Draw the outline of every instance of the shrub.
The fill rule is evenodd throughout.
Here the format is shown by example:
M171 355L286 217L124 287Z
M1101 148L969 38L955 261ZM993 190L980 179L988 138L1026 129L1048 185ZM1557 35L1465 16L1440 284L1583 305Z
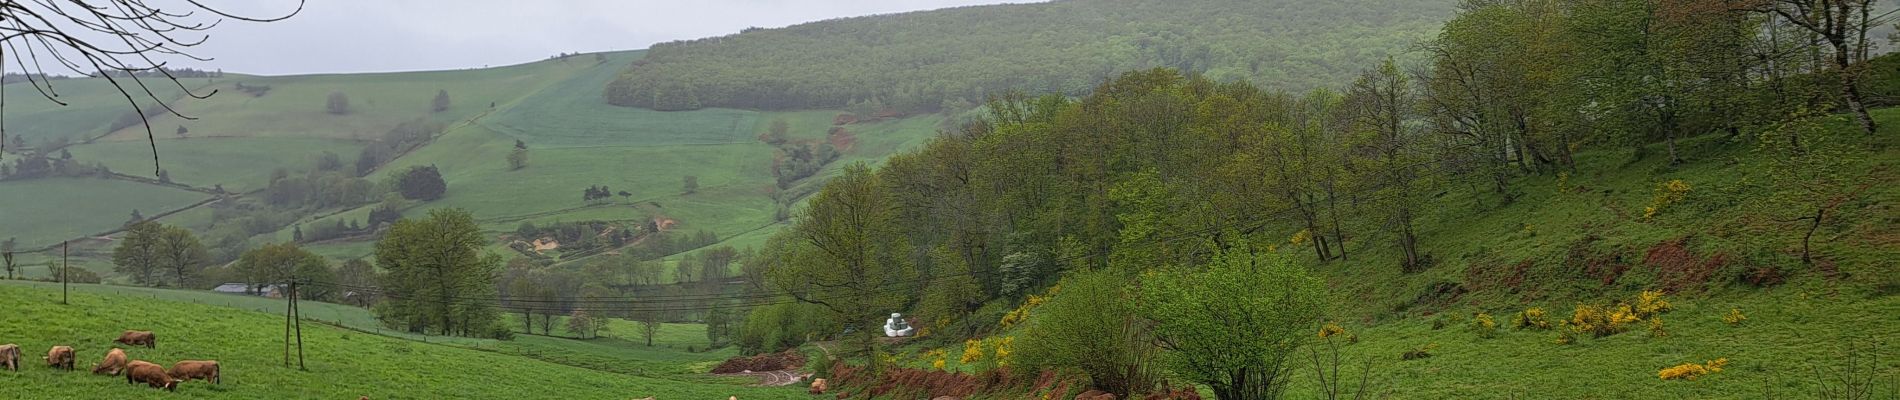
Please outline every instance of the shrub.
M984 342L966 342L963 358L975 361L989 359L982 366L1021 366L1019 371L1032 372L1044 369L1070 369L1084 373L1101 389L1123 395L1152 386L1152 377L1148 372L1155 348L1136 309L1138 305L1129 289L1129 277L1113 271L1099 270L1074 274L1063 279L1060 291L1035 307L1035 317L1027 322L1021 334L1022 346L1014 346L1016 338L999 338Z
M993 359L997 367L1007 367L1010 363L1010 359L1013 346L1014 337L1004 337L997 340L992 347L994 351L994 355Z
M1207 264L1148 274L1142 281L1140 308L1147 320L1153 321L1154 339L1165 344L1168 364L1176 375L1208 386L1218 398L1238 398L1243 393L1262 394L1272 399L1283 390L1291 374L1287 361L1298 349L1304 336L1310 334L1324 307L1325 286L1319 278L1277 256L1255 251L1245 243L1214 253Z
M1649 330L1652 337L1666 337L1667 333L1664 329L1664 325L1660 316L1656 316L1649 319Z
M1637 313L1639 318L1645 318L1673 310L1672 306L1668 301L1663 298L1664 294L1660 291L1651 291L1647 290L1639 293L1635 307Z
M1492 317L1486 313L1478 313L1473 319L1473 326L1480 338L1489 338L1494 337L1497 325Z
M1535 307L1531 307L1517 314L1513 321L1513 327L1519 330L1530 329L1547 330L1551 328L1550 322L1548 321L1546 312L1540 308Z
M1051 297L1059 293L1060 289L1060 284L1051 287L1044 295L1031 295L1019 306L1010 312L1005 314L999 321L999 326L1004 329L1007 329L1026 320L1031 310L1043 304Z
M929 359L932 367L934 370L947 371L947 350L939 348L927 351L923 353L924 358Z
M1344 329L1335 323L1331 323L1329 322L1320 329L1317 335L1320 338L1328 338L1332 336L1344 334L1346 333Z
M1574 343L1576 339L1575 333L1570 330L1559 330L1553 343L1560 345L1566 345Z
M1731 326L1736 326L1743 322L1747 319L1743 313L1737 308L1732 308L1729 312L1722 317L1723 322Z
M833 357L827 355L818 357L812 360L808 367L813 373L813 378L829 378L832 368L836 361Z
M1636 323L1651 319L1652 333L1660 333L1661 326L1660 315L1673 309L1672 305L1665 299L1661 291L1642 291L1636 298L1634 304L1627 302L1619 302L1612 306L1587 305L1579 304L1570 319L1563 322L1576 333L1587 333L1599 338L1627 331Z
M1412 349L1405 352L1401 355L1402 360L1411 360L1427 358L1432 356L1431 352L1438 346L1434 343L1430 343L1422 347Z
M1658 185L1650 204L1644 208L1643 220L1651 219L1666 207L1681 202L1691 190L1690 185L1680 179L1676 179Z
M1596 337L1603 337L1626 331L1629 325L1642 320L1636 317L1630 306L1626 304L1620 304L1614 307L1605 307L1594 305L1580 305L1573 312L1573 316L1566 322L1575 333L1588 333Z
M961 364L971 364L980 361L983 357L985 353L983 349L982 341L974 339L965 340L963 351L958 359Z
M1728 362L1727 358L1717 358L1719 359L1709 361L1705 364L1701 364L1687 363L1663 369L1659 371L1659 378L1663 380L1688 380L1692 381L1709 374L1721 372Z

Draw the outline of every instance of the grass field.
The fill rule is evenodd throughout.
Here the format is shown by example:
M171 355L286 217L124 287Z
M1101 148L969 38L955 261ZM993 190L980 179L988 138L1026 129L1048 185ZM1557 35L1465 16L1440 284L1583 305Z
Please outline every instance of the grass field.
M344 165L352 165L363 146L359 143L341 140L273 137L222 137L161 140L157 142L162 165L173 182L198 187L209 188L220 184L230 192L246 192L268 186L271 174L278 168L294 171L309 170L317 158L327 152L337 155ZM142 141L119 141L80 145L69 148L77 160L85 162L102 162L115 172L156 179L152 170L150 144Z
M1333 316L1358 334L1361 342L1343 349L1354 370L1368 358L1399 398L1764 398L1764 386L1787 398L1813 398L1816 367L1840 368L1855 341L1885 343L1879 356L1885 386L1900 392L1900 355L1892 345L1900 341L1900 292L1900 247L1893 246L1892 204L1900 204L1900 185L1876 185L1855 200L1816 238L1817 265L1801 265L1798 252L1802 230L1762 214L1762 209L1738 205L1770 196L1749 183L1762 180L1758 167L1736 164L1757 157L1752 138L1734 139L1709 134L1678 143L1689 163L1676 167L1665 165L1659 143L1648 150L1651 156L1633 161L1630 151L1604 150L1580 154L1577 170L1598 172L1561 177L1537 176L1513 182L1524 194L1509 206L1478 205L1482 198L1463 188L1454 188L1418 221L1422 248L1438 260L1435 267L1413 275L1400 273L1388 236L1358 237L1353 262L1314 266L1333 287ZM1542 307L1556 320L1568 318L1577 304L1626 299L1645 289L1667 288L1673 282L1688 282L1669 296L1678 309L1663 317L1667 337L1651 338L1645 327L1603 339L1584 338L1571 345L1555 345L1556 333L1503 331L1494 339L1477 339L1470 317L1483 311L1503 324L1526 307ZM1862 151L1847 172L1872 180L1888 179L1900 157L1890 132L1853 141ZM1659 369L1727 357L1732 362L1724 372L1693 382L1659 380ZM1660 184L1678 179L1693 187L1684 200L1647 220L1640 217ZM1740 277L1746 268L1766 265L1786 271L1788 282L1768 289L1749 286ZM1658 256L1682 248L1690 261L1713 269L1699 280L1686 278ZM1588 269L1589 259L1619 260L1630 269L1608 284ZM1437 283L1458 283L1471 292L1445 301L1422 301ZM1401 352L1437 343L1431 359L1399 361ZM1874 114L1881 123L1900 124L1900 109L1882 109ZM1749 320L1731 328L1719 317L1738 308ZM1430 328L1441 317L1455 322L1440 330ZM1309 371L1295 382L1312 382Z
M185 126L193 137L284 137L354 139L375 139L402 122L427 119L449 122L462 120L491 111L490 104L504 103L593 66L592 59L563 61L548 60L496 68L417 72L278 76L232 76L219 79L210 87L221 91L210 99L183 101L174 106L182 113L200 119L188 121L164 115L152 121L160 135L171 135L178 126ZM349 113L339 115L326 112L326 100L331 93L342 93L349 101ZM452 105L444 112L432 112L430 103L439 90L448 92ZM107 140L144 140L143 129L127 129L113 133ZM271 87L263 96L255 96L236 89L236 84Z
M153 117L162 165L174 182L204 188L222 184L229 191L244 192L264 188L273 169L306 170L317 155L331 151L350 164L365 144L405 121L434 120L448 127L435 141L388 164L367 178L379 181L410 166L431 165L438 167L450 187L443 200L413 205L403 212L414 217L434 208L457 207L471 210L491 235L512 230L523 221L541 223L587 220L635 221L658 216L677 220L681 231L711 230L727 241L723 245L758 246L775 228L772 165L776 149L757 140L778 119L789 121L795 140L824 140L838 111L763 112L725 109L667 112L611 106L600 100L601 88L644 51L584 55L497 68L401 73L279 76L230 75L187 82L221 92L209 100L179 100L172 104L195 121L164 115ZM22 210L46 208L69 195L110 197L112 202L85 204L84 217L100 221L75 223L64 213L56 226L32 216L0 212L0 228L30 243L52 243L119 222L135 207L150 215L178 202L166 196L185 192L121 182L47 183L25 184L52 190L1 190L0 199L40 195L50 199ZM91 132L74 139L97 137L108 132L91 125L123 115L125 106L100 100L102 81L81 79L60 82L72 90L73 107L9 104L9 132L20 126L29 139L65 132ZM942 116L919 116L847 126L856 139L837 162L803 185L826 178L847 162L876 162L934 136ZM143 128L133 127L69 149L80 162L101 162L119 173L151 177L150 151ZM368 206L350 210L309 210L301 225L365 220ZM369 254L367 242L320 243L310 247L335 261ZM613 198L615 204L588 206L579 193L589 185L604 185L633 195ZM206 230L213 222L209 211L191 211L162 220L166 223ZM518 139L529 146L529 168L511 171L505 159ZM352 112L340 115L326 113L323 102L332 91L348 96ZM453 106L440 113L427 109L437 90L448 91ZM685 176L697 176L699 191L685 195L682 182ZM259 96L237 89L237 85L271 88ZM269 240L289 240L291 227L284 227ZM173 133L181 125L189 130L183 140Z
M791 389L755 388L696 380L657 379L546 362L487 349L427 343L344 330L317 323L304 324L307 373L283 368L283 318L273 314L236 311L230 308L128 294L101 293L95 290L74 290L71 306L58 304L59 290L8 282L0 285L0 303L9 304L9 312L0 315L0 342L20 344L28 355L55 344L72 345L79 351L79 372L58 372L30 362L18 372L0 373L0 397L22 399L93 398L171 398L182 395L197 398L352 398L363 395L378 399L468 398L473 399L540 398L617 399L645 397L778 399L805 398L804 393ZM218 359L222 365L224 384L215 385L193 382L181 385L177 395L125 384L122 378L92 376L84 371L95 362L122 328L153 329L160 339L157 349L129 349L131 357L167 364L178 359ZM655 362L684 365L686 360L654 357ZM576 344L573 351L584 352L601 348Z
M120 180L88 178L61 178L0 182L0 232L0 238L17 238L21 250L56 244L63 240L114 229L128 221L134 209L149 217L195 203L206 198L202 193Z
M63 106L45 98L40 90L26 83L4 85L5 97L9 100L6 105L8 141L16 134L25 139L31 147L46 139L63 138L71 142L79 142L105 135L122 117L129 116L134 108L105 79L66 79L53 81L50 88L60 101L68 104ZM146 80L147 85L158 99L169 102L183 97L183 91L173 82L158 80ZM180 79L179 83L203 94L199 88L211 84L205 78L188 79ZM156 102L141 95L135 97L143 108L156 107ZM154 133L170 134L172 130L161 130L155 124ZM137 135L144 138L144 130L139 126Z

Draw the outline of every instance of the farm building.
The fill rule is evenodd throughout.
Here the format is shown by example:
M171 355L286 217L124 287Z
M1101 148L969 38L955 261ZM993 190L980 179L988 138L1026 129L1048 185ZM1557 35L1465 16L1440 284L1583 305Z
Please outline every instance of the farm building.
M244 295L251 295L272 298L281 298L283 293L283 285L278 284L255 287L244 283L226 283L213 288L212 291L220 293Z

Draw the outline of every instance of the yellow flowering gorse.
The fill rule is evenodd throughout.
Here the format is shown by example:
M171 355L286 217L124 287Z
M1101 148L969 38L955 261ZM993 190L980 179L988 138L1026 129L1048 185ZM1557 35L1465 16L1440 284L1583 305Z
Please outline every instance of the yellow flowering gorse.
M1717 358L1719 359L1709 361L1704 364L1687 363L1663 369L1659 371L1659 378L1663 380L1687 380L1692 381L1709 374L1721 372L1728 362L1727 358Z
M1651 219L1665 207L1681 202L1691 190L1691 186L1680 179L1676 179L1658 185L1650 205L1645 207L1643 218L1645 220Z
M1539 307L1531 307L1517 314L1513 321L1513 327L1520 330L1525 329L1533 329L1546 330L1551 328L1551 324L1547 318L1547 313Z
M986 353L983 349L983 344L981 341L972 339L965 342L964 349L958 361L963 364L971 364L980 361Z
M1747 319L1738 308L1732 308L1728 313L1723 316L1722 320L1727 324L1733 326L1738 325Z
M1005 366L1009 364L1010 359L1010 355L1013 349L1013 337L1004 337L997 341L994 345L995 356L994 357L997 366Z
M1319 338L1325 338L1346 333L1344 329L1337 324L1329 322L1319 330L1318 335Z
M1045 294L1039 295L1030 295L1020 306L1003 316L999 322L1000 327L1006 329L1027 320L1032 309L1044 303L1057 294L1060 289L1060 284L1052 287Z

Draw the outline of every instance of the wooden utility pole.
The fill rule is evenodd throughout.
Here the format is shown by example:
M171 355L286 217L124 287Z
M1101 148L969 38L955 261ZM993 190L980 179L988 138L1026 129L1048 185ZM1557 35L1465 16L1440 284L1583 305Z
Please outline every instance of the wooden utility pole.
M301 313L298 298L300 295L297 283L294 277L291 282L290 288L292 308L294 316L293 319L295 326L298 365L299 371L307 371L304 362L304 358L303 343L301 339Z
M299 370L305 370L303 348L301 337L301 318L297 298L297 281L293 277L289 282L283 293L286 300L286 324L285 339L284 367L289 368L292 343L294 334L297 357L297 365Z
M287 292L280 292L280 295L284 296L286 303L286 322L284 338L284 359L283 366L288 369L289 365L290 355L293 304L294 300Z
M62 250L61 267L59 275L62 286L62 305L68 304L68 275L67 271L69 268L69 242L63 240L61 246Z

